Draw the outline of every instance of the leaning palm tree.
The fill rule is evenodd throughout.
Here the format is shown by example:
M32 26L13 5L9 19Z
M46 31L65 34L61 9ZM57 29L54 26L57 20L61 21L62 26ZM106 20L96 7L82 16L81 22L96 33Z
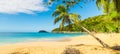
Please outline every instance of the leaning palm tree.
M70 17L74 23L78 26L79 26L85 31L98 41L103 47L110 47L108 45L98 38L92 33L87 29L81 25L80 24L79 19L78 21L77 17L74 17L77 15L73 14L68 15L70 14L68 13L66 8L59 8L58 6L56 10L53 14L53 16L56 17L54 22L56 23L57 22L62 20L62 23L60 25L60 29L62 29L65 23L69 21L67 20L68 18L70 23L71 22ZM81 0L62 0L63 2L63 4L64 2L67 8L68 8L75 5L75 4L79 4L80 1ZM51 2L55 1L56 0L51 0ZM67 14L67 18L66 16ZM79 6L80 6L81 5L79 5ZM66 10L66 11L65 12L65 10ZM79 18L79 17L78 16L78 18ZM65 18L66 18L66 19L65 20Z

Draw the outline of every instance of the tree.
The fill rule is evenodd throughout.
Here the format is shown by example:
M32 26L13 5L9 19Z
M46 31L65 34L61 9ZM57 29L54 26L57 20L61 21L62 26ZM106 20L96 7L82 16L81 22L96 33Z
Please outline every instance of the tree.
M115 6L115 8L119 15L120 13L120 0L113 0L113 2Z
M118 28L117 27L118 31L119 33L120 31L120 26L119 28L120 24L119 26L120 22L119 24L120 18L120 14L119 16L120 12L120 0L113 0L115 7L116 12L118 13L117 16L117 22L118 26L117 24Z
M89 30L84 27L82 25L81 26L79 20L76 20L74 21L77 26L79 26L98 41L103 47L110 47L105 43L98 38L92 33ZM71 6L74 6L75 4L79 4L79 3L81 0L62 0L62 3L65 4L65 5L69 9ZM53 2L57 1L57 2L61 0L51 0L50 3ZM83 2L88 2L89 0L83 0ZM63 23L62 22L60 26L62 27L62 25L64 24L64 22ZM60 19L56 21L60 21ZM79 5L81 7L80 5ZM64 15L63 15L64 16ZM68 18L69 18L69 17ZM63 21L64 21L64 20Z
M52 16L55 17L54 24L58 23L56 22L62 21L60 24L60 31L62 31L65 24L71 25L70 24L72 23L77 21L75 20L79 20L80 16L80 15L73 13L69 13L66 7L63 6L65 5L58 5L56 9L53 13ZM70 28L72 26L69 26L69 30Z
M117 27L119 33L120 31L119 25L120 27L119 23L120 15L119 17L120 11L120 0L97 0L96 3L98 7L99 8L103 7L103 8L105 12L105 14L106 12L109 18L111 17L110 14L113 16L112 14L114 14L115 15L113 19L113 20L116 19L115 22L116 20L117 24L118 29ZM111 5L111 6L110 7L110 5Z
M97 0L96 3L99 9L102 7L103 7L104 12L108 14L109 14L110 10L110 0Z

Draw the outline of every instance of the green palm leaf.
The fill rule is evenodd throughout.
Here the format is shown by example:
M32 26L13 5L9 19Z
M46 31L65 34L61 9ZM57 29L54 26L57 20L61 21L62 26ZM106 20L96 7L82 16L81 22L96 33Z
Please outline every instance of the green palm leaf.
M54 24L58 23L59 21L61 21L60 26L59 25L61 32L64 26L64 25L67 25L67 24L70 25L73 22L73 23L78 23L79 22L79 17L80 17L78 14L71 14L67 11L68 9L64 5L59 5L59 6L57 6L56 10L53 13L52 16L55 17ZM70 26L69 27L70 27Z

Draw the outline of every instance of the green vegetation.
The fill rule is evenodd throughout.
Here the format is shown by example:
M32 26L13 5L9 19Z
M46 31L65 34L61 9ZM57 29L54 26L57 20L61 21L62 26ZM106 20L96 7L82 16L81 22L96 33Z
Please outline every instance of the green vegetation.
M118 32L118 24L116 24L116 20L115 19L117 18L107 18L106 15L102 15L98 16L90 17L84 20L78 22L80 22L80 26L81 25L90 30L90 31L97 32ZM69 25L63 28L63 31L76 31L85 32L83 29L78 26L77 26L74 24L70 24L70 26L72 26L69 30L68 26L69 28ZM57 28L52 31L59 31L59 28ZM118 22L120 22L119 20Z
M68 24L70 30L71 26L69 25L74 22L78 22L80 17L79 14L71 13L69 13L66 7L63 6L65 5L61 5L57 6L57 7L53 14L52 15L54 18L55 16L54 24L55 24L60 21L61 21L60 25L59 29L60 27L60 31L63 31L63 28L65 24Z
M103 13L104 11L105 15L103 15L92 17L89 18L78 22L77 23L79 23L79 25L77 24L77 26L75 22L75 24L72 23L67 25L68 26L62 27L62 30L61 30L58 28L57 28L52 31L81 31L82 32L87 31L82 28L79 27L81 26L88 29L89 30L93 32L120 32L120 14L119 16L120 12L120 0L96 0L96 5L98 6L98 10L99 9L103 8ZM79 4L79 2L83 2L86 3L90 1L86 0L82 0L84 1L78 0L63 0L59 2L63 2L61 3L64 4L65 7L69 9L72 7L70 6L79 5L81 7ZM53 2L58 2L60 1L58 0L51 0L50 3ZM91 1L93 0L89 0Z
M84 31L88 33L89 34L94 38L104 47L109 47L109 46L98 38L93 34L89 31L96 32L120 32L120 24L119 26L120 22L119 24L120 20L120 15L119 17L120 11L120 0L96 0L96 4L100 10L101 6L102 7L104 11L105 15L96 16L94 17L88 18L84 20L80 20L76 19L75 18L74 23L70 23L70 21L72 21L70 17L69 16L69 12L63 12L66 13L62 15L62 13L60 12L55 14L59 14L59 15L58 18L56 18L55 21L58 22L58 21L62 20L60 18L66 19L61 21L64 21L60 24L60 28L52 30L55 31L79 31L84 32ZM64 5L64 6L66 9L67 10L71 8L71 7L75 5L79 5L81 7L79 4L79 2L83 2L85 3L91 1L95 1L93 0L88 0L90 1L86 0L81 0L83 1L79 0L61 0L63 5ZM59 2L60 0L54 0L50 0L49 4L53 2ZM66 23L68 23L68 25L64 27L63 25ZM74 17L77 18L79 18L74 16L72 19L74 19ZM63 17L59 17L59 16L61 16ZM60 9L62 9L61 7ZM67 14L67 18L66 16ZM56 19L58 20L57 21L56 20Z
M106 12L107 18L110 18L108 19L112 18L113 18L113 19L115 22L117 26L117 32L120 32L120 27L119 23L120 19L120 0L97 0L96 3L99 9L100 8L102 7L104 11L105 14Z

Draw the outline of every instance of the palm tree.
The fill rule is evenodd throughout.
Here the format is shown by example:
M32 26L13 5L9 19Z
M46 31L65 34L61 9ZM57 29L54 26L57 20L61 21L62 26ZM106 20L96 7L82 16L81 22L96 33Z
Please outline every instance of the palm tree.
M65 5L59 5L59 7L58 5L56 9L53 13L52 16L55 17L54 24L55 24L60 21L63 21L61 22L59 28L60 26L60 31L62 31L65 24L71 25L70 24L72 23L77 21L75 20L79 20L80 16L78 14L72 13L68 13L68 11L66 7L63 6ZM70 28L72 26L69 26L69 30Z
M58 16L57 18L55 19L55 21L54 21L55 23L61 20L61 19L64 18L65 15L69 15L69 16L73 17L74 20L74 23L78 26L80 26L85 31L92 36L92 37L95 38L103 47L109 47L108 45L99 39L99 38L97 38L93 33L90 32L89 30L82 26L82 25L80 25L80 23L78 19L74 19L73 15L70 15L68 14L68 11L67 14L65 14L66 12L64 12L62 13L63 12L58 9L59 11L57 11L57 8L56 11L53 13L53 16L55 16L55 17ZM65 4L68 9L69 7L74 6L75 4L79 4L80 1L82 0L62 0L64 4L65 3ZM65 20L62 20L62 23L60 24L60 27L62 29L64 24L65 24ZM54 2L55 0L51 0L51 2ZM87 0L87 2L89 1ZM61 7L60 9L62 9ZM68 17L69 19L70 17ZM79 5L81 7L81 6ZM65 13L63 14L63 13ZM64 9L64 8L63 8ZM65 8L66 9L66 8ZM59 16L58 15L59 15Z
M98 8L103 7L105 12L107 13L108 17L110 17L110 14L116 11L117 13L116 15L117 19L116 17L117 21L116 19L117 22L118 32L120 32L119 25L119 21L120 15L119 17L120 11L120 0L97 0L96 3L98 7ZM110 5L113 5L113 7L110 7ZM112 10L111 11L111 9L112 9Z
M113 2L115 6L115 8L119 15L120 13L120 0L113 0Z
M99 9L102 7L103 7L105 13L109 14L110 10L110 2L112 1L108 0L97 0L96 3Z
M120 14L119 16L120 12L120 0L113 0L113 2L115 6L115 10L116 10L118 15L117 16L117 22L118 26L117 24L118 28L118 32L120 32L120 26L119 28L120 24L119 26L120 22L119 24L120 18Z

